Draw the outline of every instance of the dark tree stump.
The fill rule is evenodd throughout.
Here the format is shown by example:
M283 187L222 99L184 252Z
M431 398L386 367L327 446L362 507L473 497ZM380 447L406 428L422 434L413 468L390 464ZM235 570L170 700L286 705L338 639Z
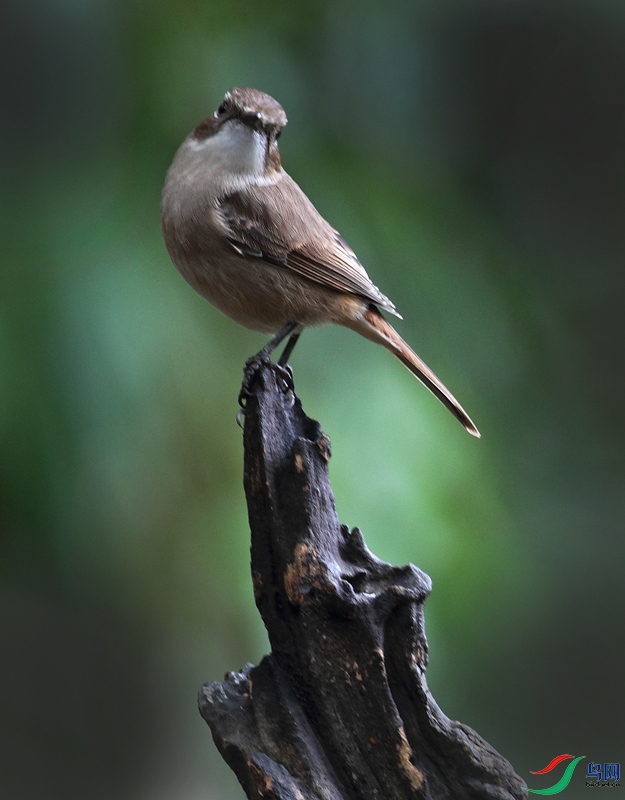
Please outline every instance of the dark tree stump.
M207 683L200 691L199 706L221 753L238 777L248 797L286 800L441 800L525 798L524 784L507 761L469 727L446 718L429 693L425 678L428 652L422 607L431 589L430 578L414 566L393 567L370 554L358 529L350 531L339 523L328 475L330 443L316 422L308 418L291 389L289 375L270 361L253 359L246 365L245 458L245 485L252 536L252 573L256 602L269 635L272 651L256 668L248 664L241 673L228 673L224 682Z

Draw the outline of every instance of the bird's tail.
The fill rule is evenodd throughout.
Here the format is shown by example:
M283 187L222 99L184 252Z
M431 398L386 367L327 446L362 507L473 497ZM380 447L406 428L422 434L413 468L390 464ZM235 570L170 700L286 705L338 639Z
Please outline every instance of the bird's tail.
M362 317L350 326L362 335L383 345L392 353L442 402L461 423L469 433L480 439L480 434L476 426L457 400L438 378L400 336L373 304L367 309Z

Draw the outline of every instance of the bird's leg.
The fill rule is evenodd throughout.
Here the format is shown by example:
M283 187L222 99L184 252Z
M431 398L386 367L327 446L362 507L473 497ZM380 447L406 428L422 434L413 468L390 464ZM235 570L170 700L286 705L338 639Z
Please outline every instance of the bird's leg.
M244 373L243 385L239 397L239 404L243 410L249 393L249 386L257 368L257 361L269 358L271 354L282 341L298 327L298 322L294 321L287 324L254 356L247 361ZM293 388L291 369L285 366L285 362L292 350L300 333L292 335L285 349L286 357L284 353L276 365L283 383L283 390L286 395ZM237 422L241 424L240 418L241 412L237 416Z
M254 358L261 358L270 356L271 354L286 337L297 327L298 323L296 322L290 322L285 325L259 352Z
M301 331L292 334L278 361L278 366L285 366L287 363L299 338Z

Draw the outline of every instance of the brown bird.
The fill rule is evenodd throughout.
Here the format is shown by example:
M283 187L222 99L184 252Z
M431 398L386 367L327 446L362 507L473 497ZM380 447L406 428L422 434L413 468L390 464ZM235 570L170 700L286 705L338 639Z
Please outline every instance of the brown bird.
M250 329L275 335L262 352L268 354L290 334L290 338L278 364L285 365L303 328L330 322L342 325L383 346L396 356L454 415L472 435L480 437L477 428L456 399L384 318L380 309L399 317L393 303L373 284L351 248L334 228L322 217L305 194L282 167L277 141L287 120L283 107L273 98L257 90L239 87L228 91L217 111L199 124L180 146L168 171L162 195L161 214L162 228L167 249L177 269L195 290L233 320Z

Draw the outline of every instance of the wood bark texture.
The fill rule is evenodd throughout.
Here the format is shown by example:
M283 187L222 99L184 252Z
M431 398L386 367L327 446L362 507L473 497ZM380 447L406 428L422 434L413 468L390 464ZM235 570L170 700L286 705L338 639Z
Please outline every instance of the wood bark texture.
M245 372L244 479L252 538L251 555L255 599L268 633L272 651L261 663L202 686L199 697L200 712L210 726L216 745L252 800L509 800L526 797L525 785L506 760L469 727L445 717L428 690L425 676L428 654L423 607L431 588L430 578L413 565L395 567L376 558L367 548L360 531L339 524L328 474L330 443L317 422L307 418L293 390L290 373L264 358L250 359Z

